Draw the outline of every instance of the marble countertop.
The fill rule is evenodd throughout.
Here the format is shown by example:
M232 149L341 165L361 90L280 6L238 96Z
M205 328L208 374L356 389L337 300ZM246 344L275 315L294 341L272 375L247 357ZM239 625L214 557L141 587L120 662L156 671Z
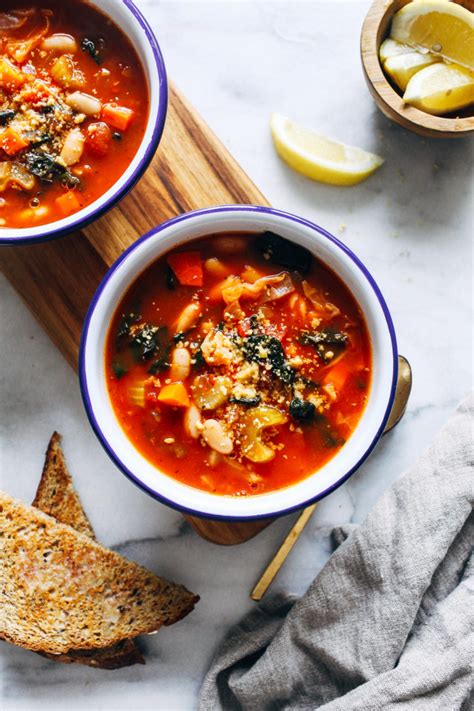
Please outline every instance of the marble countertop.
M417 459L472 383L469 333L472 279L470 267L472 222L471 145L465 140L450 142L424 140L393 125L376 110L365 86L358 55L359 30L370 2L269 1L159 2L143 0L140 4L152 23L162 48L169 73L274 206L312 219L343 239L363 260L377 279L392 311L401 352L411 361L415 381L407 414L398 428L383 439L372 456L346 484L322 502L271 590L302 594L329 555L328 530L337 523L362 520L383 491ZM235 548L222 548L201 540L177 513L153 501L118 473L95 439L84 414L76 375L61 357L5 279L0 280L1 405L1 484L8 492L29 502L33 497L42 466L44 450L54 428L63 433L65 454L84 504L100 540L164 576L181 581L203 598L192 615L177 625L143 640L147 664L113 672L57 664L1 642L2 668L0 697L4 711L152 710L194 709L202 677L224 632L253 606L248 593L295 517L278 520L253 541ZM382 169L366 182L353 188L337 188L310 182L284 167L274 152L268 130L269 114L276 110L336 138L378 152L387 159Z

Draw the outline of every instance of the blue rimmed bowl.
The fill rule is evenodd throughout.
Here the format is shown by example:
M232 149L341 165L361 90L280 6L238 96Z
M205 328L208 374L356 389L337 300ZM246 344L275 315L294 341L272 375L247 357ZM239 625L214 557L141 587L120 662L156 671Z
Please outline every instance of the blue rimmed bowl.
M168 92L166 71L163 59L156 37L144 16L131 0L88 0L88 3L110 18L124 33L132 43L143 65L148 84L150 105L146 130L139 148L132 161L118 181L99 198L78 212L66 218L44 225L28 228L0 228L0 244L20 244L42 242L56 238L84 227L97 219L119 202L133 187L146 170L156 151L163 131L167 112Z
M105 450L123 473L133 482L157 500L193 516L226 520L247 520L279 516L304 506L329 494L346 480L368 456L381 436L393 403L398 369L396 339L391 316L381 293L369 271L347 247L318 225L293 215L266 207L248 206L223 206L187 213L158 226L133 244L108 271L95 294L85 320L80 351L80 382L83 399L89 420ZM372 384L366 408L353 434L336 455L320 469L298 483L278 491L247 497L231 497L215 495L185 485L162 472L145 459L127 438L116 417L107 391L105 361L105 349L108 330L116 308L131 285L149 265L172 248L202 236L225 232L261 232L270 230L295 243L305 247L337 273L353 294L364 314L371 339L373 364Z

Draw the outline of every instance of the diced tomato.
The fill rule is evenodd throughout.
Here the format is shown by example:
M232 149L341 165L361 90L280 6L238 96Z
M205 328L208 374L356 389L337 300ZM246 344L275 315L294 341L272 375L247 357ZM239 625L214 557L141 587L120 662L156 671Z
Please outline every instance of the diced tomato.
M81 206L79 199L75 191L70 190L55 200L55 202L58 207L65 216L72 214L80 210Z
M26 80L26 76L19 68L15 66L8 60L4 58L0 58L0 87L12 91L18 88L24 84Z
M23 149L29 146L29 142L25 139L16 131L13 128L9 127L0 134L0 147L11 157Z
M112 134L111 130L107 124L103 122L96 122L90 124L88 127L85 145L86 149L97 157L104 157L109 151L112 140Z
M165 385L162 387L158 396L158 401L174 407L188 407L190 403L189 397L186 389L182 382L178 382Z
M129 127L134 115L134 111L126 107L120 106L113 103L103 105L101 117L110 126L120 131L124 131Z
M187 286L203 286L203 271L201 257L199 251L189 251L172 254L167 258L167 262L175 274L180 283Z

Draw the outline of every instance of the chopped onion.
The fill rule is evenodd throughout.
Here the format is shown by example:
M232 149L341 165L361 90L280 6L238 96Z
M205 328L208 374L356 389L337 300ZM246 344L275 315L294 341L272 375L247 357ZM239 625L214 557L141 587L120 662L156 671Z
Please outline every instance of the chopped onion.
M21 163L12 163L8 161L4 162L0 162L0 193L11 187L15 187L23 190L30 191L36 186L36 178L28 172Z
M280 299L289 294L295 291L295 289L290 275L288 272L284 272L274 277L265 277L255 283L264 282L265 292L260 300L260 303L264 303Z
M43 16L46 25L34 35L24 40L17 40L11 39L6 43L5 48L6 53L16 61L21 64L26 61L28 56L40 43L45 35L48 33L50 24L48 16Z
M327 319L331 319L337 316L341 313L339 308L330 302L328 302L320 292L314 287L310 285L307 281L303 281L302 284L303 291L306 296L316 308L317 315Z

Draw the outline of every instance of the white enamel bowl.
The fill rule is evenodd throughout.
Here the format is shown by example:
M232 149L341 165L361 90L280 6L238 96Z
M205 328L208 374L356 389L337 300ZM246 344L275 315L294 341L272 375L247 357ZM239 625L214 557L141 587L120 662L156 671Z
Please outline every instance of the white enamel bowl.
M0 244L20 244L41 242L60 237L68 233L81 228L94 221L121 200L137 182L148 166L154 155L162 134L167 110L167 81L165 67L158 43L147 21L131 0L88 0L89 4L97 7L101 12L110 17L117 26L121 28L136 50L144 68L148 84L150 103L148 120L145 133L139 148L130 165L120 178L106 193L89 205L78 212L60 220L44 225L28 228L0 228Z
M269 208L250 206L223 206L184 214L159 226L134 243L109 270L95 294L85 321L80 352L80 383L86 411L93 428L108 454L125 475L156 499L192 515L216 519L241 520L282 515L327 495L347 479L367 457L381 436L392 406L397 376L397 348L393 324L386 304L374 280L362 263L348 248L320 227L304 219ZM269 230L305 247L336 272L351 291L364 313L371 339L373 359L372 384L366 408L356 429L348 441L326 465L302 481L279 491L247 497L230 497L214 495L185 485L160 471L144 458L126 437L114 413L107 390L104 354L109 325L117 307L128 288L147 267L168 250L195 238L219 232L261 232Z

